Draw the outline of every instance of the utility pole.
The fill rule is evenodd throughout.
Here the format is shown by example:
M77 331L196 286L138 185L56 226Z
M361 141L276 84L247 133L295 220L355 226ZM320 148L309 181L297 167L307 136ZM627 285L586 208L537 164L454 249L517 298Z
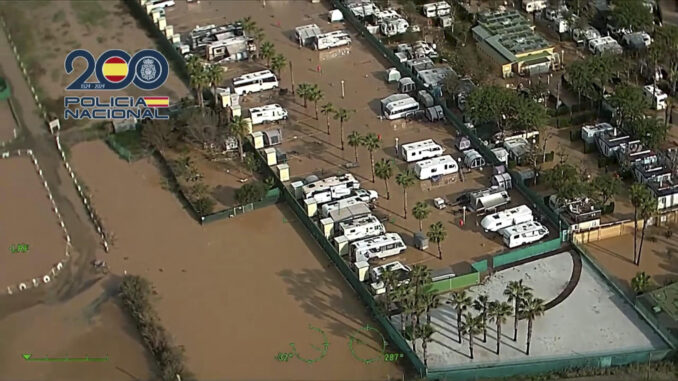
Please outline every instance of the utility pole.
M293 67L291 59L289 62L288 60L290 74L292 90L292 95L295 95L295 86L293 74Z

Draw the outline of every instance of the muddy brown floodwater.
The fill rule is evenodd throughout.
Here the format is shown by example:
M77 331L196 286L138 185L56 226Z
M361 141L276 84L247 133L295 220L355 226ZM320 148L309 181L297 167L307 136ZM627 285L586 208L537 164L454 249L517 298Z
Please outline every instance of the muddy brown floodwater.
M74 146L72 164L91 191L93 201L116 237L115 244L105 258L115 274L125 272L145 276L155 284L159 297L156 306L165 326L179 344L185 347L189 368L198 379L241 379L352 380L402 378L402 371L395 365L381 361L365 365L353 357L348 345L350 335L363 325L375 325L347 284L287 207L272 206L236 218L201 226L191 219L175 196L160 187L161 176L153 162L148 159L129 164L119 159L101 142L90 142ZM324 334L329 344L324 358L310 364L295 358L283 363L275 359L277 353L292 351L290 343L294 343L301 358L309 359L320 358ZM358 351L360 356L373 357L379 353L376 334L362 340L366 343Z

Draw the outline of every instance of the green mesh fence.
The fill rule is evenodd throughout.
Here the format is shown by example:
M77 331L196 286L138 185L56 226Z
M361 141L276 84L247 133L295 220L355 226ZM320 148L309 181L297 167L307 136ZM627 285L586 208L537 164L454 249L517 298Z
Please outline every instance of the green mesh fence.
M488 260L483 260L476 262L471 265L474 270L478 272L484 272L488 270Z
M401 335L393 326L390 320L383 314L381 310L376 304L371 294L364 285L351 270L346 263L341 257L338 252L325 237L320 229L311 219L306 213L303 208L285 185L267 164L265 159L259 151L254 150L249 140L244 141L246 150L256 152L255 156L259 162L264 171L266 176L272 177L275 181L276 186L281 190L281 197L290 207L300 221L329 258L333 262L344 278L358 295L360 299L367 307L369 311L384 331L392 344L402 353L406 356L418 374L425 375L425 368L422 362L411 349L405 340Z
M280 199L281 191L277 187L268 191L262 200L252 203L223 210L201 217L200 224L205 224L223 219L230 218L277 203Z
M473 272L468 274L456 276L448 279L437 281L432 284L432 290L436 292L441 293L472 286L480 283L480 273L476 272Z
M427 378L431 380L453 380L457 381L496 378L502 378L521 375L542 374L554 372L563 372L589 368L602 368L614 366L620 366L635 363L646 363L650 361L659 361L665 359L672 351L667 349L665 350L638 350L625 352L607 353L599 353L588 355L576 355L535 359L524 359L519 362L506 362L491 364L471 364L441 369L428 369Z

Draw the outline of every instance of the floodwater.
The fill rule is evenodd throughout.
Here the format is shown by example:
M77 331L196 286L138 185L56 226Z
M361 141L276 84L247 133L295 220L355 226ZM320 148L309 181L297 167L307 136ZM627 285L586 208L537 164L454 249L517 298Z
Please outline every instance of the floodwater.
M88 142L73 147L73 165L90 189L94 201L116 237L115 245L105 257L115 274L125 272L145 276L155 284L158 296L156 306L165 327L186 350L188 368L200 379L255 379L336 380L395 379L403 377L398 366L380 360L366 365L354 357L348 345L350 337L359 327L376 326L344 280L286 207L273 206L238 217L201 226L191 219L174 195L162 189L160 172L149 159L130 164L119 159L101 142ZM383 343L379 342L377 333L372 332L363 339L364 346L356 349L358 357L370 359L380 355ZM276 359L278 353L294 352L292 342L299 356L283 362Z

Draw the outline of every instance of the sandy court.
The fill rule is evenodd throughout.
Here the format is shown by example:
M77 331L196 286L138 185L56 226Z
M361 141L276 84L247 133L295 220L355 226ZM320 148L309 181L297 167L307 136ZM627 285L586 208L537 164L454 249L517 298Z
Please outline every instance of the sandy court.
M560 304L545 312L544 316L534 322L533 338L530 359L587 353L608 352L624 350L662 348L666 345L656 333L645 322L640 320L632 307L628 305L584 262L580 280L572 294ZM484 284L469 289L469 294L473 297L486 292L492 300L506 300L502 293L509 281L524 279L525 284L533 288L534 295L548 302L561 292L569 279L573 264L571 255L566 252L498 272ZM429 364L431 368L441 368L449 366L498 362L498 358L494 351L496 347L494 323L488 326L488 343L482 343L480 334L475 340L475 360L468 358L468 339L463 339L461 345L457 343L456 314L451 305L444 305L434 312L432 322L438 331L433 336L434 341L429 346ZM527 321L520 321L517 343L512 341L513 321L511 317L502 327L501 360L518 361L529 359L524 353L527 327ZM605 322L604 326L594 322Z
M24 156L0 160L0 172L2 176L0 180L0 212L0 285L3 289L7 286L22 282L48 274L51 267L65 256L66 242L56 216L53 211L45 189L41 182L33 164L28 157ZM10 246L17 244L28 244L28 252L20 253L11 253Z
M153 365L141 342L135 327L116 303L108 297L106 282L98 282L66 302L42 303L15 313L0 319L0 335L3 339L3 343L0 347L0 367L3 379L19 381L45 380L56 381L124 381L151 380ZM109 357L107 362L30 362L23 359L21 354L30 354L34 357Z
M630 282L637 272L643 271L650 275L655 283L660 286L678 280L678 266L674 263L678 253L678 238L675 234L669 239L664 234L667 228L660 228L648 227L643 247L640 266L634 266L633 261L633 234L629 234L586 244L585 247L613 278L621 286L627 291L631 293ZM637 239L640 243L640 232Z
M155 284L160 298L156 305L166 327L187 351L188 366L199 379L361 379L384 379L402 376L401 370L383 361L365 366L353 358L348 347L349 335L360 326L374 324L345 282L287 208L270 207L238 217L237 221L222 221L201 227L183 211L175 196L159 187L161 175L148 159L129 164L119 159L100 142L78 144L73 149L73 164L91 191L93 201L117 237L115 245L106 259L114 272L120 273L124 270L147 277ZM323 359L311 365L298 360L282 362L273 359L277 353L290 350L289 342L294 342L301 357L311 359L319 355L311 345L322 346L322 335L309 328L309 324L324 331L329 342L329 350ZM88 159L96 155L97 162Z
M0 101L0 143L7 143L15 138L15 128L18 131L16 123L12 115L8 99Z

